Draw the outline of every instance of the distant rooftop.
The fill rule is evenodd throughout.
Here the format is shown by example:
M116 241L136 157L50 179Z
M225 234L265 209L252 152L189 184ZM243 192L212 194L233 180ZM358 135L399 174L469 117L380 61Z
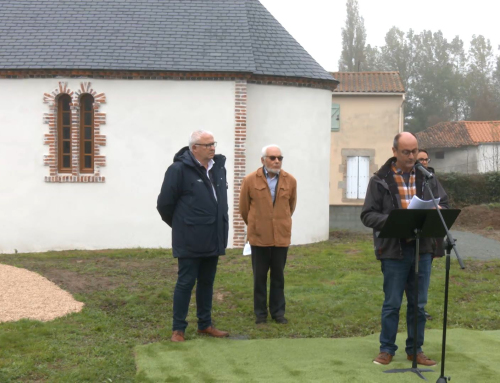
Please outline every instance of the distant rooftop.
M334 93L341 93L345 92L356 93L405 93L405 91L399 72L395 71L389 72L331 72L332 76L340 82L336 89L335 88Z
M115 0L111 1L95 0L2 0L0 18L0 69L66 69L171 71L242 72L260 75L282 76L334 81L333 77L319 65L261 4L258 0Z
M476 146L483 143L496 143L500 142L500 121L456 121L454 122L441 122L416 134L420 147L427 149L438 148L447 148L469 146Z

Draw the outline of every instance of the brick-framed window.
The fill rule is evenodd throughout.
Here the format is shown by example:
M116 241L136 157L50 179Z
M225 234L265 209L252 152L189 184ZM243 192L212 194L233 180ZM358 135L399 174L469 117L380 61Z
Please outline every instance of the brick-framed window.
M100 168L105 165L105 156L100 154L100 147L106 145L106 137L100 133L100 126L105 123L105 114L99 111L101 104L106 102L105 93L98 93L92 89L90 82L82 82L79 89L73 93L66 82L59 82L59 86L50 93L45 93L43 100L49 107L49 113L44 114L44 122L49 125L49 132L45 136L45 144L49 146L49 154L44 156L44 164L49 167L49 176L44 177L46 182L87 182L96 183L105 182L105 178L100 173Z
M57 149L58 157L57 155L58 173L71 173L72 169L71 164L72 160L71 145L72 141L71 132L71 126L72 118L71 105L72 101L70 96L67 94L63 94L58 97L57 104L58 108L57 121Z
M93 110L94 99L92 95L88 93L84 93L80 99L80 159L80 173L94 173L94 108Z

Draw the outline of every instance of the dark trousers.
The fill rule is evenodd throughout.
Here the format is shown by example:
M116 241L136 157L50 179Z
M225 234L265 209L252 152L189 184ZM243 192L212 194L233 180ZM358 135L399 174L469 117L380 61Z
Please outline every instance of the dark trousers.
M194 258L178 258L178 277L174 292L173 303L173 331L185 331L188 324L186 320L188 312L191 294L196 281L196 301L197 307L198 329L203 330L212 325L211 315L213 291L213 287L219 256L214 257Z
M251 246L252 256L252 262L254 285L254 312L257 318L265 318L268 316L267 305L267 276L270 269L270 280L269 311L272 318L284 317L285 311L284 280L284 270L287 257L288 247L265 247Z

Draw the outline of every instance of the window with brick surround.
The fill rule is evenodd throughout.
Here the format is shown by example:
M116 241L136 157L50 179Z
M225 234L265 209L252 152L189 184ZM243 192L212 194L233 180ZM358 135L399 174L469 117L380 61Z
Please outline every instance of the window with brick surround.
M91 94L86 93L82 95L80 102L80 131L79 129L80 137L80 173L94 173L94 157L93 153L94 141L94 112L93 107L94 99Z
M61 173L71 173L72 169L71 162L72 164L71 141L71 121L72 123L70 104L71 106L71 98L68 94L64 94L58 97L57 137L58 141L57 149L58 153L58 171Z
M91 82L83 82L79 84L79 90L73 91L69 88L67 82L59 82L59 86L50 93L44 93L43 102L49 105L49 113L44 113L44 123L49 125L48 133L45 134L44 143L49 146L48 154L44 155L44 165L49 166L49 175L45 177L45 182L69 182L100 183L105 182L105 177L101 176L100 169L106 165L106 157L100 153L100 147L106 145L106 136L101 134L101 125L105 124L106 115L99 110L102 104L106 102L106 97L104 93L97 93L91 86Z

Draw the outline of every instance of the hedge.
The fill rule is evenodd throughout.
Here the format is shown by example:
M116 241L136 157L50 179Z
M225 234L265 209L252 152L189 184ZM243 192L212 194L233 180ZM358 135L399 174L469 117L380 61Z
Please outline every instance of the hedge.
M500 172L489 172L491 173L474 174L452 173L444 173L438 174L438 178L449 196L451 206L459 208L471 205L475 205L500 202Z

